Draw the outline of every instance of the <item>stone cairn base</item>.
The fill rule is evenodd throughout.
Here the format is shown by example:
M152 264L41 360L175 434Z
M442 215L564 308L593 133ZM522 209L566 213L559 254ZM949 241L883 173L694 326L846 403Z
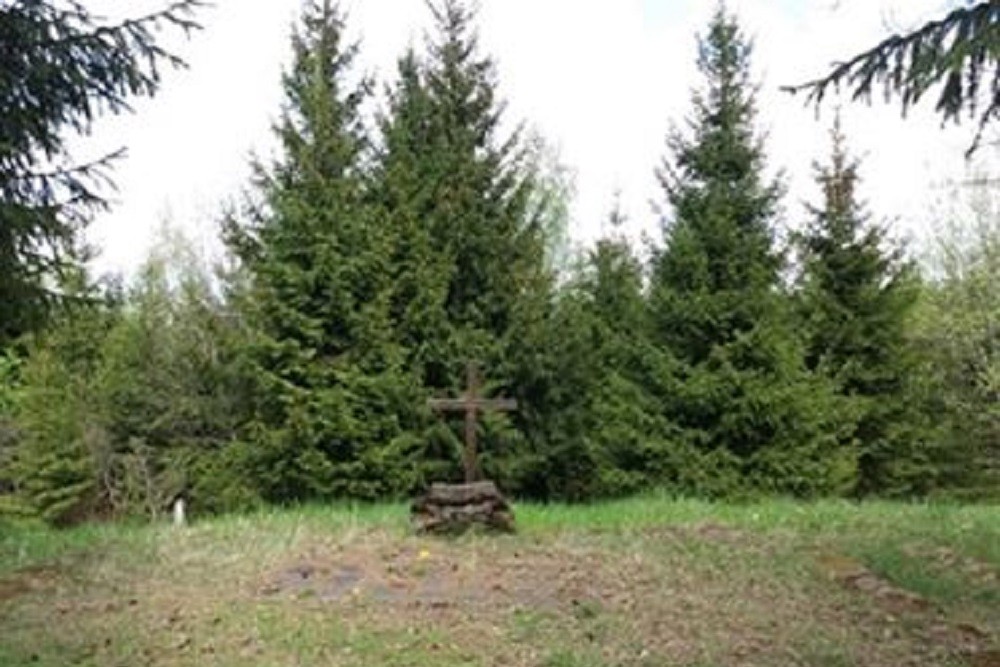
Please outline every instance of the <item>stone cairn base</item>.
M509 505L492 480L462 484L449 484L435 483L425 495L413 501L411 508L411 519L418 533L445 534L455 534L464 532L475 525L492 530L507 532L514 532L514 515Z

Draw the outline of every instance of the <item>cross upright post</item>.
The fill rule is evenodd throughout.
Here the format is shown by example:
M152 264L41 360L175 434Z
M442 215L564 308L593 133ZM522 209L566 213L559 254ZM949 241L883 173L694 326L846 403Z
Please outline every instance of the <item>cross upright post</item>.
M432 409L442 412L464 412L464 438L463 465L465 480L468 484L478 479L477 429L479 413L489 411L512 411L517 409L517 401L512 399L488 399L480 396L481 386L481 377L477 365L473 362L468 362L466 369L466 390L459 399L431 399L428 404Z

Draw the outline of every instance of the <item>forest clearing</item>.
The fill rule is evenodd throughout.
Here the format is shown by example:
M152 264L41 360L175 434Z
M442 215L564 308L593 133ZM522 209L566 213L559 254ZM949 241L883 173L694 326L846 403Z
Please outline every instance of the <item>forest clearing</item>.
M88 227L112 208L127 145L83 156L76 141L90 136L98 119L118 117L168 84L164 72L187 67L179 39L213 34L225 16L200 0L156 0L150 14L101 15L98 0L14 0L0 3L0 666L1000 667L1000 2L946 3L952 8L852 56L849 47L826 72L761 78L771 67L796 60L754 46L782 41L747 28L748 2L687 2L703 20L689 50L695 86L678 77L679 59L658 50L644 71L682 105L664 99L659 130L641 130L637 104L590 84L602 72L635 88L599 41L583 36L587 54L599 53L599 68L569 62L542 87L586 79L585 104L608 98L585 135L608 168L645 173L649 213L639 220L617 194L585 214L600 222L600 234L584 243L574 165L508 101L504 64L492 54L490 11L511 0L431 0L392 67L371 73L360 55L389 46L357 41L350 1L303 0L291 26L265 152L247 151L245 183L198 216L201 240L211 240L215 253L164 221L156 243L131 249L135 273L100 273ZM797 122L803 135L828 137L821 152L801 148L793 163L771 152L773 128L790 129L764 88L799 95L804 114L883 93L888 104L969 127L964 169L943 173L941 196L916 218L927 228L920 247L901 235L903 212L868 203L880 190L938 188L878 161L902 146L846 115ZM226 80L198 88L197 119L163 132L169 142L189 141L184 166L202 163L200 139L188 135L227 94ZM661 155L610 165L621 128L638 128L644 145L661 144ZM466 521L503 529L441 538L420 534ZM776 13L799 27L805 2ZM945 155L929 134L918 142L935 161ZM401 20L393 11L370 16L366 27ZM658 16L646 5L639 26L681 18ZM159 190L170 178L131 168ZM582 36L572 21L560 21L558 36ZM805 160L813 162L808 193L800 188ZM239 14L270 4L238 2ZM519 21L535 25L535 5Z
M996 508L839 502L726 505L652 497L587 506L519 505L517 535L472 534L452 539L423 538L411 533L403 506L312 508L213 519L186 527L95 525L64 532L24 528L0 533L0 661L7 667L85 665L500 665L546 667L781 665L996 667L1000 662L1000 520Z

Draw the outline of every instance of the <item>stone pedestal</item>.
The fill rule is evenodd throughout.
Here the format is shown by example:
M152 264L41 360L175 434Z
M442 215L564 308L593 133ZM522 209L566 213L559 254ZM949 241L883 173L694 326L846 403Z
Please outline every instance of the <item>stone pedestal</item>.
M514 532L514 515L509 505L493 482L482 481L463 484L450 484L434 483L426 494L413 502L411 508L411 519L418 533L448 534L461 533L476 525L497 531Z

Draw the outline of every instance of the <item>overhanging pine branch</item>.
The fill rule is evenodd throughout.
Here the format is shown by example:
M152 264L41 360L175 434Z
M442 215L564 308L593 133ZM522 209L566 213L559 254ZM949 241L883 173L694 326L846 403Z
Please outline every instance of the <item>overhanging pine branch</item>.
M944 19L929 22L914 32L889 37L871 49L835 66L826 76L805 83L781 88L788 93L807 93L806 103L819 106L832 88L838 91L846 85L853 99L869 102L876 87L881 86L887 101L900 100L904 116L933 87L940 86L940 92L935 108L945 121L961 122L964 113L977 121L977 132L970 154L979 145L985 126L998 116L997 100L1000 95L1000 0L991 0L951 11ZM980 110L980 103L988 100L985 110Z

